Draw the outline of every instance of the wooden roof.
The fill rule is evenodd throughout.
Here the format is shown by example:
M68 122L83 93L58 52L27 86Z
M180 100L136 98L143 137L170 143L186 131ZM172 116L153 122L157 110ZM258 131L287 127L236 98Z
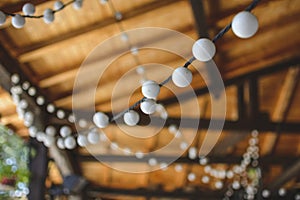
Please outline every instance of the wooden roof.
M182 33L195 40L202 36L211 38L230 22L237 13L245 9L252 1L202 0L203 16L198 16L193 8L200 5L199 1L175 0L111 0L106 4L86 0L80 10L76 10L69 6L55 14L55 22L46 25L42 19L27 19L23 29L13 28L9 18L0 29L1 53L1 64L28 79L46 99L47 103L54 103L56 107L65 110L68 114L72 109L73 88L77 73L83 65L87 68L87 73L81 81L77 96L77 109L86 110L95 100L87 97L93 75L109 59L127 47L127 51L110 64L96 86L95 109L99 111L110 112L114 109L121 111L131 105L142 97L139 86L142 77L133 71L140 65L145 66L145 78L161 81L170 75L170 70L182 65L187 61L179 56L162 50L142 49L135 55L131 45L121 40L121 31L130 31L137 28L156 27L166 28ZM260 132L259 143L263 174L263 183L266 187L277 180L279 174L284 173L288 167L280 161L286 161L290 164L299 159L300 151L299 129L292 131L300 122L300 90L299 73L300 39L297 35L300 31L300 0L262 0L252 12L259 20L259 29L253 38L240 39L230 31L216 42L217 53L214 59L226 86L226 117L225 128L217 144L208 157L224 159L225 163L220 164L216 159L214 166L224 169L230 167L236 162L226 158L231 157L240 158L246 150L252 127ZM215 186L201 183L200 178L188 182L187 177L191 171L198 177L203 176L203 167L195 162L186 162L182 163L183 171L175 172L175 164L170 165L168 169L138 174L121 172L88 157L92 153L83 148L78 148L73 153L83 176L95 186L105 188L134 189L141 188L171 191L181 188L188 189L194 186L214 196ZM164 104L170 118L208 118L212 115L211 110L212 100L205 90L206 86L204 79L209 75L205 70L200 75L196 70L196 65L191 67L194 77L191 85L199 96L195 98L201 112L199 116L194 116L192 100L182 104L174 103L174 94L163 87L158 99ZM126 134L119 128L113 124L103 130L109 139L117 143L123 148L130 148L133 152L140 150L147 152L168 144L173 138L166 127L153 137L142 140L136 140ZM8 125L24 138L28 138L28 131L16 114L15 107L9 95L4 89L0 89L0 105L1 123ZM177 50L186 49L191 56L190 45L172 38L165 37L160 34L133 35L128 40L134 44L155 45L171 45ZM8 1L0 1L0 10L11 13L20 13L24 1L19 0ZM125 155L120 151L113 151L107 143L92 146L89 150L98 155ZM120 38L109 44L109 48L103 50L100 57L84 62L95 48L116 35ZM110 165L115 166L121 165L125 168L149 170L150 166L145 162L119 162ZM36 5L36 15L42 14L45 9L53 7L53 1L33 0L32 3ZM200 150L206 131L200 127L192 144ZM55 124L59 126L69 122L60 120L55 116L47 114L44 125ZM299 188L299 173L283 185L289 188ZM239 119L254 120L261 123L238 124L236 128L233 122ZM111 199L135 199L114 192L119 195L101 197ZM117 82L130 71L129 81L122 83ZM177 145L165 155L172 155L178 153ZM146 134L154 128L140 127L140 131ZM122 19L116 20L113 11L122 13ZM112 94L117 84L119 87L111 105ZM160 66L169 66L169 71L159 70ZM182 129L184 135L188 137L190 129ZM182 106L191 112L182 112ZM285 123L292 125L288 127L280 126ZM227 190L223 188L216 196ZM188 154L184 152L183 159Z

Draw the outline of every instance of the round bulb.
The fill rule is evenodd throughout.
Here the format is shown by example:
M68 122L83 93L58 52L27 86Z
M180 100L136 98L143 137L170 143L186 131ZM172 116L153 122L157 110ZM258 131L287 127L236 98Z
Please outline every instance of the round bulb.
M88 122L84 119L79 119L78 122L79 127L84 128L86 128L88 124Z
M181 164L176 164L175 166L175 170L176 172L180 172L184 169L183 168Z
M286 194L286 189L284 188L280 188L278 191L279 196L285 196Z
M187 87L192 81L193 77L192 72L188 69L184 67L180 67L176 69L175 69L173 73L172 74L172 80L174 84L178 87Z
M25 18L19 14L16 14L16 15L12 17L12 23L13 27L18 28L18 29L23 27L25 24Z
M99 128L104 128L108 126L109 122L109 118L105 113L101 112L98 112L94 114L93 119L94 124Z
M152 99L146 99L145 101L140 104L140 107L143 113L148 114L153 114L156 110L156 102Z
M56 143L58 148L61 149L65 149L65 146L63 138L58 138L57 143Z
M139 159L142 159L144 157L144 153L140 151L138 151L135 153L135 157Z
M79 134L77 138L77 142L79 146L84 147L86 147L88 145L88 141L86 136L84 135Z
M25 15L27 15L32 16L35 12L35 6L34 5L30 3L26 3L23 7L22 10Z
M210 179L208 176L203 176L201 180L202 182L206 184L207 183L209 183Z
M23 82L22 86L23 90L28 90L30 87L30 83L28 81L24 81L26 82Z
M124 122L129 126L134 126L138 123L140 118L139 114L135 111L133 110L131 110L127 112L124 115Z
M186 150L188 148L188 144L185 142L181 142L180 145L180 149L182 150Z
M89 143L93 144L97 144L99 142L100 138L99 133L95 131L90 131L88 134L87 139Z
M38 96L36 100L36 103L39 105L43 105L45 102L45 100L43 96Z
M218 189L222 189L223 187L223 182L219 181L215 182L215 187Z
M232 186L232 188L236 190L240 189L240 185L239 181L233 181Z
M73 8L76 10L78 10L82 8L83 0L75 0L75 2L73 4Z
M50 147L54 144L55 140L56 139L52 136L48 135L46 135L44 140L44 144L46 147Z
M54 137L56 135L56 131L55 127L51 126L47 126L45 130L45 133L50 136Z
M6 21L6 14L1 11L0 12L0 25L3 25Z
M37 95L36 94L36 89L34 87L30 87L28 90L28 94L31 96Z
M192 51L195 58L200 61L205 62L211 60L214 56L216 52L216 48L213 42L210 40L206 38L202 38L198 40L193 44Z
M48 104L46 109L48 109L46 110L50 113L53 113L55 110L55 106L52 104Z
M65 138L64 143L65 147L68 149L74 149L76 145L76 141L75 140L72 136L69 136Z
M30 128L29 126L28 133L29 131L29 136L33 138L35 138L37 133L37 128L35 126L31 126Z
M157 165L157 160L155 158L151 158L148 160L148 164L151 166L153 166Z
M262 196L265 198L268 198L270 195L270 191L266 189L265 188L262 192Z
M197 176L193 173L189 173L187 178L188 178L189 181L195 181L196 177Z
M150 99L155 99L158 95L160 91L160 87L155 81L149 80L145 82L144 82L142 86L142 94L146 97Z
M60 1L56 1L54 4L54 10L61 10L64 6L64 4Z
M123 17L122 13L118 12L116 12L115 15L116 20L120 21L120 19L121 21ZM135 54L134 53L134 55L135 55Z
M43 142L44 140L46 135L42 132L38 132L37 131L36 138L39 142Z
M45 10L43 14L43 19L46 24L49 24L53 22L55 18L54 13L52 9L49 8Z
M258 21L256 17L251 13L247 11L243 11L239 13L233 18L232 25L232 30L236 36L240 37L241 38L249 38L251 37L257 32L258 28Z
M62 110L57 110L56 116L60 119L63 119L65 116L65 112Z
M60 135L63 137L67 137L71 135L72 131L70 127L68 126L65 126L61 127L60 131Z
M19 106L20 108L24 109L28 108L28 104L27 100L23 99L21 101L20 99Z
M197 157L197 148L193 147L191 147L188 152L188 157L191 159L196 159Z
M11 82L15 84L18 84L20 81L20 76L17 74L13 74L11 77ZM2 11L0 11L0 21L1 19L1 15Z

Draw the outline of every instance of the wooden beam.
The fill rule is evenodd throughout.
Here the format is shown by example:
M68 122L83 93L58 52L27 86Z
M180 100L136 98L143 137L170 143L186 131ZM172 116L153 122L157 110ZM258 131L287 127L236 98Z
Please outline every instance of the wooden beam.
M199 38L201 37L204 38L209 38L209 36L206 21L206 16L204 8L203 1L201 0L190 0L190 2L193 12L195 21L195 25L198 32Z
M130 156L110 154L87 155L77 155L77 157L80 162L109 162L114 163L112 162L121 163L148 163L148 160L153 157L153 155L149 156L145 155L142 159L138 159L134 156ZM296 157L290 156L275 156L277 157L270 156L260 157L260 162L262 166L271 165L284 165L293 163ZM191 159L186 156L181 157L173 156L165 156L159 155L155 157L159 163L164 162L168 163L174 161L174 163L191 164L199 165L199 159ZM222 155L209 155L209 163L214 164L236 164L240 163L242 158L238 156L230 156L230 157Z
M21 0L23 1L18 1L14 3L8 3L2 7L1 6L0 10L5 12L8 13L14 13L21 12L22 10L23 5L30 2L32 4L36 6L37 6L44 3L48 1L49 0Z
M287 182L292 179L297 177L298 175L299 177L300 167L300 161L298 158L298 160L281 174L273 181L272 182L269 186L270 190L274 192L279 191L277 190Z
M282 86L273 112L271 116L271 120L274 121L278 122L282 122L285 120L293 98L299 77L299 73L300 69L299 67L293 67L289 68L286 76ZM271 153L279 136L275 134L271 133L267 133L265 137L267 142L263 143L261 149L261 154L263 155ZM277 133L280 130L276 130Z

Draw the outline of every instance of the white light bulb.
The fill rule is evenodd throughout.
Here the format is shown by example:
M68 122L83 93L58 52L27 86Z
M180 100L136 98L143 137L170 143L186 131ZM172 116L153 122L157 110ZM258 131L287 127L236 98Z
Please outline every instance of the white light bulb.
M12 17L12 23L13 27L18 28L18 29L24 27L25 23L25 18L19 14L16 14L16 15Z
M93 130L89 132L87 138L88 142L92 144L97 144L99 142L100 138L100 136L98 132Z
M77 142L79 146L84 147L86 147L88 145L88 141L86 136L81 134L79 134L77 138Z
M226 176L228 179L232 179L234 176L234 175L233 171L230 170L226 172Z
M108 0L99 0L102 5L106 4Z
M202 157L199 159L199 163L202 165L206 165L208 163L208 159L206 157Z
M54 10L61 10L64 6L64 4L60 1L56 1L54 4Z
M235 180L234 182L233 180L232 187L233 189L238 190L240 187L240 183L239 182Z
M99 128L104 128L108 126L109 122L109 118L105 113L101 112L98 112L94 114L93 119L94 124Z
M286 189L284 188L280 188L278 191L279 196L285 196L286 194Z
M46 110L50 113L53 113L55 110L55 106L52 104L48 104L46 109L48 109Z
M140 104L140 107L143 113L148 114L153 114L156 110L156 102L152 99L146 99L145 101Z
M120 21L120 19L121 21L123 17L122 13L118 12L116 12L115 15L116 20Z
M129 126L134 126L139 122L140 118L139 114L135 111L133 110L131 110L129 111L124 114L124 122Z
M145 73L145 68L142 66L138 66L136 69L137 74L140 74L141 75Z
M176 164L175 166L175 170L176 172L180 172L184 169L183 168L181 164Z
M6 21L6 14L1 11L0 12L0 26L4 24Z
M178 87L187 87L192 81L193 77L192 72L188 69L184 67L180 67L176 69L175 69L173 73L172 74L172 80L174 84Z
M45 133L50 136L54 137L56 134L56 128L52 126L47 126L45 130Z
M135 153L135 157L139 159L142 159L144 157L144 153L140 151L138 151Z
M23 90L28 90L30 87L30 83L28 81L24 81L26 82L23 82L22 86Z
M213 42L210 40L206 38L202 38L198 40L193 44L192 51L195 58L200 61L205 62L211 60L214 56L216 52L216 48Z
M44 141L46 135L45 134L45 133L39 131L38 133L37 131L36 137L37 141L42 142Z
M178 130L176 125L172 124L168 127L168 131L171 133L175 134L177 131Z
M210 179L208 176L203 176L201 180L202 182L206 184L207 183L209 183Z
M155 81L149 80L145 82L144 82L142 86L142 94L147 98L151 99L155 99L158 95L160 91L160 86Z
M233 18L232 25L232 30L236 36L240 37L241 38L249 38L251 37L257 32L258 28L258 21L256 17L251 13L247 11L243 11L239 13Z
M34 120L34 115L31 111L27 111L24 116L24 120L31 122Z
M24 109L28 108L28 104L27 100L23 99L21 100L20 100L19 104L20 108Z
M151 166L153 166L157 165L157 160L155 158L151 158L148 160L148 164Z
M62 126L60 130L60 134L62 137L66 137L71 135L72 131L70 127L68 126Z
M193 181L195 181L196 177L197 176L193 173L189 173L187 179L192 182Z
M54 144L55 140L56 139L52 136L48 135L46 135L44 141L43 142L46 147L50 147Z
M59 109L59 111L58 109L56 115L59 119L63 119L65 116L65 112L64 111Z
M216 189L222 189L223 187L223 182L219 181L215 182L215 185Z
M188 152L188 156L190 159L194 159L197 158L197 149L195 147L191 147Z
M37 105L43 105L45 102L45 100L43 96L38 96L36 100Z
M264 198L268 198L270 195L271 194L269 190L265 189L262 191L262 195Z
M37 95L36 94L36 89L34 87L30 87L28 90L28 94L31 96Z
M20 76L17 74L13 74L11 77L11 82L15 84L18 84L20 81ZM2 11L0 11L0 17L1 19L1 15Z
M63 138L58 138L57 142L56 143L58 148L61 149L65 149L65 146Z
M182 150L186 150L188 148L188 144L185 142L181 142L180 145L180 149Z
M75 139L71 136L69 136L65 138L64 141L64 146L68 149L74 149L76 147L76 143Z
M32 16L35 12L35 6L34 5L30 3L26 3L22 8L23 13L26 15Z
M75 123L75 118L74 114L70 114L68 117L68 121L71 123Z
M82 8L83 0L75 0L75 2L73 4L73 8L76 10L78 10Z
M35 138L37 133L37 128L34 126L30 126L28 130L29 134L30 137Z
M86 120L84 119L79 119L78 124L80 128L86 128L88 124Z
M49 24L53 22L55 18L54 13L52 9L49 8L45 10L43 14L43 19L46 24Z

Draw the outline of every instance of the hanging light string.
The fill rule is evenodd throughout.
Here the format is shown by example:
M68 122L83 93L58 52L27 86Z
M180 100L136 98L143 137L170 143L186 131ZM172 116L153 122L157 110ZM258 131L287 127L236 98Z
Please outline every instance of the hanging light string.
M55 18L54 14L60 11L61 11L65 8L70 5L73 5L74 10L78 10L82 8L83 0L70 0L69 2L63 3L64 2L57 0L54 4L53 9L49 8L45 9L42 15L34 15L36 10L34 5L30 3L27 3L23 5L22 10L23 14L21 14L9 13L4 11L0 11L0 25L3 25L6 21L7 16L11 16L12 18L12 23L13 27L18 28L23 28L26 22L26 18L38 19L43 18L45 23L49 24L53 22Z

